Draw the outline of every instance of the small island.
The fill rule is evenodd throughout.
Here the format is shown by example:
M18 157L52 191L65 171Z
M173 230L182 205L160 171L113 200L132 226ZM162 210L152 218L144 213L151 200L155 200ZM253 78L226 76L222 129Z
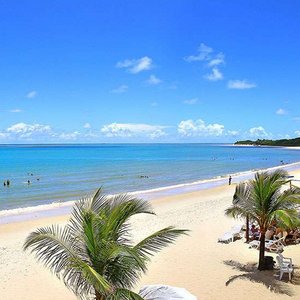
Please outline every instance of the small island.
M299 138L289 139L270 140L268 139L257 139L256 141L248 140L238 141L233 144L235 145L243 145L262 146L270 146L289 147L295 147L300 146L300 136Z

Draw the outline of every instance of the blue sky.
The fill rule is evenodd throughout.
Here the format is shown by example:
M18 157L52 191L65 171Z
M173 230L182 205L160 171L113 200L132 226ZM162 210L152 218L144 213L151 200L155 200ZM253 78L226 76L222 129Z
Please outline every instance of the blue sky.
M300 20L300 3L293 1L155 1L1 1L0 9L0 143L105 142L231 142L240 139L300 137L300 95L299 64L300 42L299 36Z

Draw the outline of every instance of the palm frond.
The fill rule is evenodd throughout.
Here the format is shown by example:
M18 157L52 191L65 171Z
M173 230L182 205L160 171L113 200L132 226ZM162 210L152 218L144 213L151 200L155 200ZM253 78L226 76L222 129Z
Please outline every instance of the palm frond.
M111 292L112 288L108 281L92 267L88 264L83 261L77 259L73 259L71 263L73 269L74 269L81 273L83 278L86 280L89 285L93 286L94 289L99 293L103 295L105 295Z
M139 214L154 214L154 213L149 202L132 196L128 194L120 194L111 198L109 203L110 207L110 211L106 223L106 230L107 234L113 239L117 239L122 236L124 236L124 233L128 232L128 225L126 222L133 216Z
M114 294L106 298L109 300L121 300L119 299L126 300L145 300L141 296L134 292L127 289L120 288L116 290Z
M69 231L67 227L63 228L57 225L53 225L50 227L40 228L30 234L26 239L23 247L25 251L30 248L30 251L36 255L38 259L42 261L52 271L57 274L62 270L66 268L70 262L70 259L78 257L78 253L75 252L72 246L72 242L69 237ZM80 256L81 259L86 259L82 256Z
M141 241L135 246L134 245L134 249L140 252L141 254L146 256L153 255L154 253L159 251L170 244L170 243L174 243L175 241L180 235L187 234L188 230L175 229L175 228L171 226L169 227L168 227L158 231L147 237Z
M74 206L69 224L63 228L56 225L37 229L28 236L24 244L24 250L30 249L44 265L57 275L80 299L87 299L91 296L102 295L107 299L128 299L139 300L143 298L129 290L146 270L150 256L173 242L182 234L186 234L188 230L181 230L170 227L161 230L147 237L135 246L131 243L129 232L129 219L135 215L144 213L149 214L154 214L149 202L124 194L111 197L102 194L100 188L93 196L84 198L77 202Z
M299 219L297 210L291 209L280 209L282 210L277 210L272 213L271 216L271 217L279 222L283 227L291 229L297 227L299 224Z

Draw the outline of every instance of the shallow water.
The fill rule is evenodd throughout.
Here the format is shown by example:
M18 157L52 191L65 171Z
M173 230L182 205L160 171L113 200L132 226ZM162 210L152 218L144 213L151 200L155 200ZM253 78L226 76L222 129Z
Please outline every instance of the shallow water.
M121 192L132 192L197 181L242 172L248 170L267 168L286 163L300 162L300 151L283 148L257 147L237 147L228 145L212 144L107 144L103 145L53 145L49 146L33 145L0 145L0 210L33 206L55 202L73 200L102 186L105 192L111 194ZM5 188L1 182L10 179L10 186Z

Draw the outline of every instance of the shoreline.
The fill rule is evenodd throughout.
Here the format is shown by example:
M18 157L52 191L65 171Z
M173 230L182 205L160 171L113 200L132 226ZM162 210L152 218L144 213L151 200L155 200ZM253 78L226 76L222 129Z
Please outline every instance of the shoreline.
M166 284L185 288L200 299L214 300L221 298L225 300L255 299L276 300L298 299L300 292L300 285L287 282L286 278L280 282L277 276L278 271L250 272L236 268L234 264L246 266L258 263L258 250L250 249L243 239L227 244L217 243L218 238L234 225L243 222L226 217L223 211L231 205L236 184L227 184L206 189L184 192L160 197L150 200L156 215L140 215L133 217L130 223L133 229L132 236L136 243L155 231L171 225L190 230L189 235L179 238L174 244L153 257L150 262L148 272L144 274L135 287L136 293L143 285L156 284ZM69 218L68 214L49 216L19 222L0 225L0 266L0 277L3 279L0 284L1 299L10 300L16 299L29 300L41 299L48 300L73 300L77 299L63 284L29 253L23 251L23 243L28 234L38 227L50 226L52 224L65 225ZM294 265L299 266L300 259L300 244L286 247L283 256L292 257ZM290 173L300 179L300 166ZM239 277L227 286L226 282L233 277ZM280 292L270 291L270 285ZM295 273L296 278L300 276L298 268ZM244 280L245 273L251 280ZM275 258L276 254L267 253ZM11 286L10 282L19 282Z
M232 183L233 185L238 182L250 179L256 172L276 170L277 169L286 169L287 171L300 170L300 161L298 162L261 169L256 169L239 172L231 174L220 175L213 178L204 179L186 183L181 183L173 185L137 191L129 192L127 194L133 195L149 201L169 196L182 194L196 191L207 190L215 187L227 185L229 175L232 177ZM48 204L10 209L6 210L0 210L0 225L5 224L25 221L27 220L66 215L70 213L76 199L69 201L55 202ZM87 195L94 195L91 193ZM113 196L114 194L108 195Z

